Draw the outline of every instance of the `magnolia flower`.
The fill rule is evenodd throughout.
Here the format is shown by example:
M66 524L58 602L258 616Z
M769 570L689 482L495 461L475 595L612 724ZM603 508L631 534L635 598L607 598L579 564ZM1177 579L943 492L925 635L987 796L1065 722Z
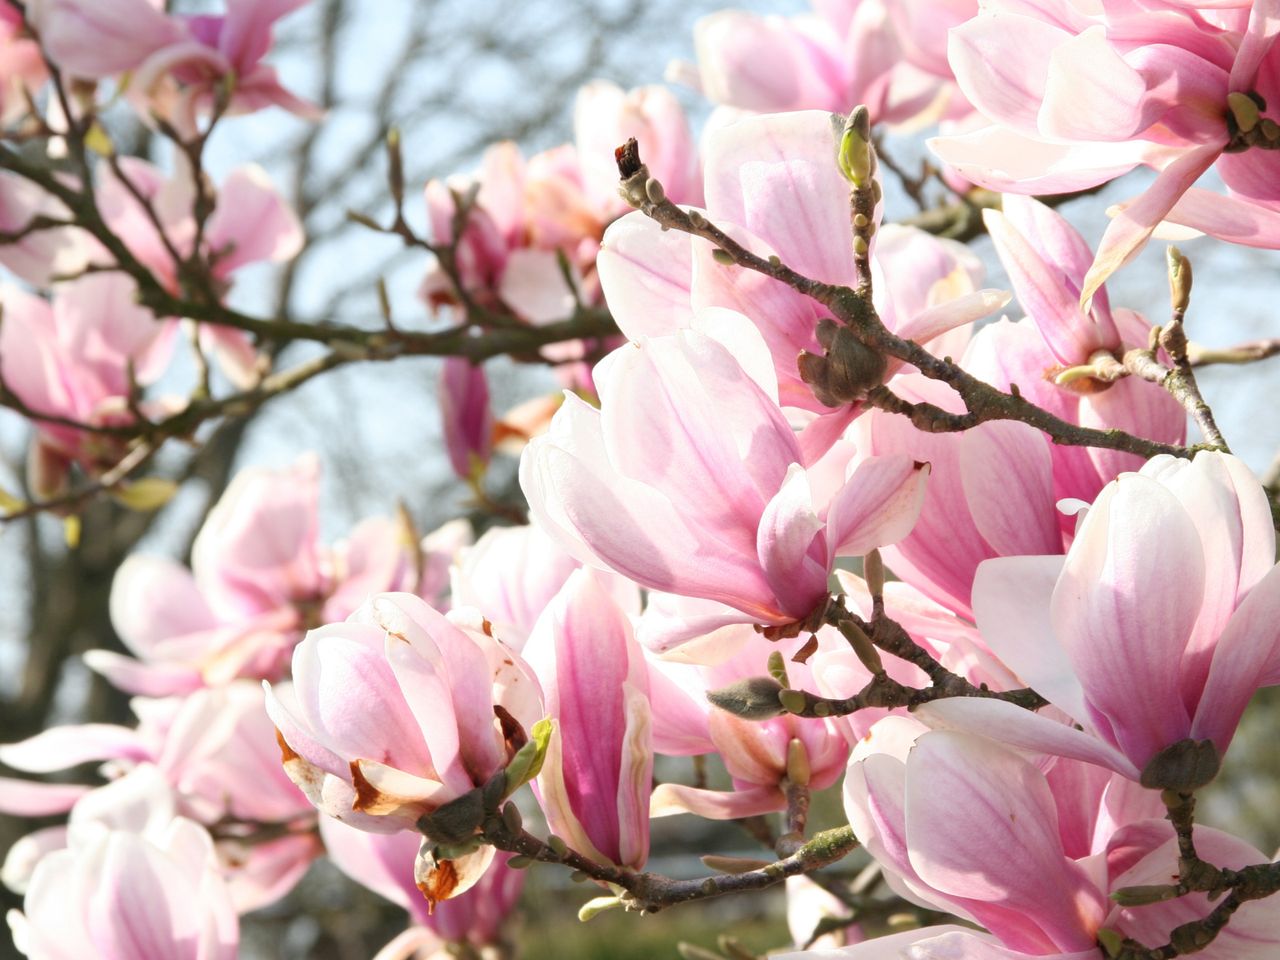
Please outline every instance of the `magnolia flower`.
M653 658L649 661L655 747L662 755L679 756L716 754L722 758L734 788L727 792L672 783L658 785L651 800L654 817L690 812L708 819L732 819L786 809L785 784L793 775L801 776L814 791L830 786L843 772L851 739L846 718L802 718L787 714L749 720L710 704L707 694L763 673L769 653L778 648L787 657L800 646L796 641L769 642L749 627L742 624L720 628L714 635L690 644L712 665L700 665ZM790 662L787 667L793 684L799 689L813 689L818 685L809 666ZM820 654L848 644L830 629L819 632Z
M517 650L521 650L539 617L570 576L581 564L563 549L537 525L514 527L493 527L486 531L473 546L463 549L451 572L451 595L454 605L477 608L492 623L497 636Z
M444 568L458 543L457 528L444 528L432 536L447 535L435 550L423 544L421 579L414 560L420 548L407 537L403 523L374 517L359 524L347 540L330 548L320 543L320 481L318 461L307 457L285 470L246 469L239 472L208 516L193 545L190 569L167 558L138 554L128 557L116 573L110 603L113 626L136 660L111 651L89 651L86 663L128 692L161 695L188 691L240 677L274 678L280 675L296 642L311 624L345 618L373 593L402 589L417 590L434 599L444 589Z
M1276 191L1277 153L1250 146L1276 123L1263 115L1262 103L1275 105L1278 96L1275 10L1270 2L1219 5L1207 12L1189 3L1139 8L1085 7L1063 0L1032 5L996 2L950 33L950 61L964 95L994 124L970 134L932 141L935 152L972 181L1000 191L1043 194L1081 190L1103 183L1141 164L1160 172L1144 194L1124 204L1106 231L1079 293L1085 303L1108 276L1138 253L1162 218L1167 218L1223 238L1269 247L1280 244L1280 196ZM1231 192L1225 197L1189 188L1214 165Z
M615 216L629 211L629 207L618 192L618 173L613 151L619 145L634 137L639 143L651 172L661 180L668 196L678 203L695 204L702 201L702 181L697 148L686 117L677 99L665 86L646 86L627 91L608 81L597 80L580 87L574 105L575 145L581 166L584 184L596 204L603 210L611 210Z
M111 782L99 787L6 780L0 810L28 816L70 813L70 824L113 806L126 791L123 782L145 783L154 804L163 808L162 821L179 814L207 826L221 826L217 847L237 909L252 910L280 899L295 885L320 850L309 827L314 818L311 806L280 768L274 730L264 711L262 689L253 682L240 682L214 689L201 689L189 696L158 699L137 697L130 703L140 722L137 728L100 724L56 726L18 743L0 746L0 759L10 767L33 773L50 773L97 760ZM262 824L292 825L296 828L264 843L253 835ZM28 840L28 857L34 843L46 848L52 837L39 832ZM12 883L19 866L6 862L6 882ZM66 845L64 830L54 846Z
M128 74L126 92L144 119L158 113L183 132L195 134L197 118L211 111L225 88L229 97L228 111L244 114L273 104L304 116L314 117L317 109L280 86L275 69L262 62L272 43L275 22L305 4L308 0L228 0L224 15L170 15L149 0L35 0L28 5L28 15L50 59L72 75L96 79Z
M554 722L545 760L535 786L548 826L574 849L596 861L641 868L649 856L649 801L653 772L653 743L647 667L626 615L610 594L609 574L585 569L574 572L537 622L524 653L544 689L547 714Z
M483 366L462 357L450 357L445 360L439 383L439 400L446 448L452 468L458 477L471 482L482 476L492 454L494 426L487 379Z
M687 331L621 347L598 365L595 376L602 400L599 411L569 394L547 434L531 442L521 459L520 482L539 525L582 561L610 569L650 589L708 599L726 605L721 621L784 625L805 619L826 602L828 576L837 555L857 555L906 535L918 512L928 467L901 456L868 460L847 476L840 462L806 470L799 444L769 392L718 342L699 332ZM754 364L751 371L768 385L769 370Z
M425 193L431 235L436 244L455 247L451 272L437 264L428 274L421 292L432 306L458 303L458 283L469 298L483 305L509 310L528 323L543 324L568 318L579 303L596 303L600 297L595 265L601 235L607 224L626 208L618 194L613 149L630 136L640 137L659 172L670 179L669 195L682 202L700 201L697 155L685 116L674 96L660 88L646 87L627 92L599 80L580 90L575 111L575 144L556 147L526 159L512 142L489 147L476 176L428 182ZM563 364L557 371L568 387L590 382L589 372L574 364ZM560 361L579 359L584 353L581 343L569 343L547 351L548 358ZM460 209L467 212L462 233L455 237Z
M541 698L536 679L516 653L489 634L484 623L468 624L456 610L446 618L420 599L409 594L379 594L346 621L312 630L293 653L292 684L270 685L266 710L277 727L286 772L321 812L365 830L382 833L418 830L418 819L483 785L505 768L541 716ZM431 900L443 900L465 890L478 879L493 857L493 847L483 847L476 853L440 861L419 855L418 884ZM435 847L428 839L423 854Z
M0 379L32 412L97 427L128 426L136 421L130 399L135 384L146 384L160 377L172 354L173 332L155 321L150 312L134 303L132 281L120 274L95 274L56 286L51 302L6 284L0 291L5 321L0 327ZM47 496L62 486L73 461L92 473L112 466L126 450L121 442L110 435L37 418L32 463L40 465L32 478L37 492ZM158 416L169 411L171 404L153 403L143 405Z
M762 113L816 109L846 113L859 103L869 105L874 122L905 123L927 114L936 117L950 107L963 112L967 107L957 95L944 59L937 56L937 32L973 13L974 0L946 3L940 17L931 4L925 17L919 5L879 0L847 0L843 2L814 1L815 13L793 17L761 16L738 10L722 10L700 19L693 28L697 65L688 79L715 103ZM929 36L915 38L922 28Z
M180 818L142 834L95 824L96 829L83 831L70 848L48 854L36 867L25 896L23 913L11 912L9 918L17 948L32 960L78 960L87 956L109 960L232 960L237 954L239 920L219 873L213 845L207 833L193 822Z
M894 716L879 723L854 752L845 784L845 810L860 841L882 866L893 889L915 903L949 912L984 926L989 934L954 928L929 928L893 941L876 940L834 954L854 960L894 956L922 960L964 957L976 960L1093 960L1099 956L1098 933L1103 927L1152 945L1165 943L1175 926L1205 916L1212 906L1203 893L1139 907L1114 907L1108 894L1125 887L1169 882L1177 873L1177 838L1167 822L1150 818L1162 812L1155 792L1127 789L1119 777L1056 779L1022 756L983 738L956 732L929 732L915 720ZM1242 908L1203 955L1220 960L1268 957L1277 950L1276 903L1262 900ZM1267 860L1264 855L1226 834L1198 826L1194 836L1201 855L1230 869ZM1078 838L1090 834L1087 847Z
M1005 557L981 565L973 591L978 626L990 648L1024 680L1072 718L1081 729L1015 710L994 701L950 701L924 707L930 722L976 730L1021 747L1086 760L1138 780L1155 756L1183 740L1211 741L1219 757L1225 753L1247 702L1258 688L1280 680L1280 567L1275 566L1275 535L1265 492L1244 464L1227 454L1201 451L1192 461L1155 457L1138 474L1125 474L1105 488L1082 521L1066 556Z
M894 573L961 616L972 620L972 582L979 564L994 557L1062 553L1070 543L1075 522L1054 509L1061 500L1092 501L1105 484L1124 471L1140 469L1141 457L1118 451L1053 444L1040 432L1016 422L991 422L956 435L921 432L900 416L870 410L854 426L850 436L864 454L907 453L933 466L921 518L909 536L884 552ZM1005 320L986 326L956 351L962 367L983 380L1006 390L1015 385L1024 396L1066 421L1100 429L1117 429L1163 442L1182 444L1186 428L1186 412L1170 394L1132 376L1109 382L1092 376L1104 359L1114 365L1126 349L1146 345L1152 325L1133 310L1111 309L1104 286L1098 289L1087 313L1079 305L1080 286L1093 256L1082 238L1062 217L1035 200L1008 195L1003 213L988 211L985 221L1027 317L1016 323ZM946 385L915 373L895 379L894 391L908 400L928 402L954 413L965 409L958 395Z
M745 367L761 342L774 370L778 399L793 420L810 424L801 442L811 460L827 450L860 409L855 403L833 409L817 398L796 360L803 353L821 356L827 351L818 334L820 322L831 322L829 312L814 300L756 271L717 262L713 245L678 231L666 231L639 211L617 220L606 232L598 260L601 285L611 313L630 340L668 335L685 328L707 329L715 320L706 308L724 308L748 317L757 332L720 338ZM705 145L706 216L760 257L778 256L784 264L813 279L842 286L856 284L852 229L848 212L850 186L836 163L837 144L829 113L810 112L748 117L708 133ZM1005 292L980 288L982 266L965 248L901 226L876 230L871 247L874 301L882 321L899 336L927 344L990 313L1008 301ZM870 387L894 375L903 365L894 358L868 358Z

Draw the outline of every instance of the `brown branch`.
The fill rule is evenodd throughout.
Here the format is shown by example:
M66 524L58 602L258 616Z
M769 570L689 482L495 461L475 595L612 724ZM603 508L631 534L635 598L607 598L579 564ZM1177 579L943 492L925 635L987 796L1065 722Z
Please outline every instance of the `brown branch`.
M1280 337L1247 342L1224 348L1207 347L1193 342L1187 344L1187 355L1189 363L1194 367L1222 364L1238 365L1256 362L1280 354Z
M652 914L669 906L732 894L767 889L795 876L817 870L843 858L859 845L851 827L844 826L819 833L793 853L761 868L734 874L720 874L698 879L676 879L653 873L642 873L593 861L570 849L560 851L523 830L515 833L501 829L484 835L486 839L498 848L538 862L557 863L580 872L597 881L623 889L622 903L629 909Z
M1186 457L1195 449L1153 441L1118 430L1099 430L1072 424L1027 401L1014 386L1008 394L969 374L953 362L934 356L917 343L897 336L882 324L869 298L849 287L822 283L799 273L774 257L764 259L743 247L697 211L685 211L667 199L660 183L650 177L638 154L619 149L619 167L622 178L622 191L635 206L666 229L674 229L708 240L727 256L729 262L768 276L823 304L868 347L918 368L925 376L949 384L966 404L967 416L958 425L962 429L993 420L1018 420L1044 431L1054 443L1120 450L1147 458L1161 454ZM942 429L953 429L926 407L927 419Z

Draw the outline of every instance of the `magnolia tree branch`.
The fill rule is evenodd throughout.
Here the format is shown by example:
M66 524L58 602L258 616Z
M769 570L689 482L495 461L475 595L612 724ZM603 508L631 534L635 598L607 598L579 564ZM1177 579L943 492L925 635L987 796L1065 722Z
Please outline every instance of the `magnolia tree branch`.
M913 341L898 337L881 323L867 291L823 283L800 274L776 257L764 258L749 251L696 210L687 211L672 203L641 161L634 140L618 150L622 192L635 207L664 227L700 237L714 244L732 264L750 269L780 282L826 306L868 348L917 367L925 376L949 384L963 400L967 412L959 420L943 415L932 405L914 405L880 392L874 401L910 416L917 427L932 432L960 431L992 420L1017 420L1038 428L1058 444L1098 447L1132 453L1147 458L1161 454L1186 457L1196 449L1144 439L1119 430L1098 430L1068 423L1025 399L1015 386L1007 393L971 375L949 359L938 358Z
M677 879L654 873L639 872L593 861L559 843L543 842L522 828L517 831L503 827L485 833L485 839L500 849L537 862L556 863L570 868L592 879L621 890L617 903L630 910L653 913L670 906L737 893L767 889L791 877L818 870L843 858L859 845L851 827L844 826L819 833L792 853L760 868L738 873L712 875L704 878Z

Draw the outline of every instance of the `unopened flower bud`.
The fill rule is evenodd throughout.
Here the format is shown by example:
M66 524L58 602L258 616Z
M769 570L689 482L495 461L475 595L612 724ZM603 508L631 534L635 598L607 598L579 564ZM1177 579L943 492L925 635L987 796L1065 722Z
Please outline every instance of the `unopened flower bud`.
M842 619L837 625L839 630L849 643L861 663L873 674L878 675L884 673L884 667L878 651L870 639L856 622Z
M872 549L864 558L864 578L872 597L879 597L883 595L885 582L885 568L881 555L877 549Z
M815 397L824 405L834 407L861 400L869 390L881 384L887 367L887 360L883 355L861 343L849 328L824 320L818 324L815 333L826 349L825 357L805 351L799 355L798 364L801 379L813 389Z
M769 677L751 677L736 682L718 690L707 692L707 699L715 706L735 716L750 720L765 720L783 713L783 706L778 696L785 690L777 681Z

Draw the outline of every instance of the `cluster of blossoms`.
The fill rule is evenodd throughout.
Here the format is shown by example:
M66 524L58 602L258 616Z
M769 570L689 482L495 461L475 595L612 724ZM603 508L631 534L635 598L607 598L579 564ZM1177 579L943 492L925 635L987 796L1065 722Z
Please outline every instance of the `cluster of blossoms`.
M532 860L558 862L601 884L608 903L645 910L808 872L861 845L902 902L963 920L859 942L871 925L831 933L813 886L793 885L796 958L945 960L1267 958L1280 950L1280 874L1244 840L1192 822L1195 792L1214 779L1252 694L1280 681L1280 586L1271 505L1259 480L1218 442L1187 448L1186 263L1173 254L1174 321L1162 324L1110 302L1105 283L1164 222L1259 246L1280 247L1273 156L1280 10L1274 2L848 1L785 20L722 11L697 26L697 67L678 70L720 106L698 144L671 92L591 84L578 95L575 142L526 159L512 143L490 148L476 177L428 182L425 303L485 336L485 320L535 329L607 309L617 333L546 349L570 390L497 421L482 367L452 356L440 376L447 456L477 493L493 452L514 443L529 522L473 535L459 520L421 539L405 518L368 518L335 545L321 543L319 462L241 472L209 513L186 564L137 554L116 573L111 619L129 654L91 650L84 662L131 696L137 725L64 725L0 748L0 763L29 775L99 763L100 783L3 779L0 812L67 819L23 837L6 855L2 880L26 899L9 924L27 956L205 960L236 955L239 916L284 898L318 855L409 912L410 923L378 960L508 948L502 924ZM35 430L30 488L54 497L79 474L102 478L135 449L136 429L182 414L188 401L143 395L167 370L180 334L241 390L260 384L268 365L241 329L153 309L193 290L220 305L242 265L291 259L303 243L301 226L258 169L235 170L215 189L183 150L172 175L106 148L89 190L102 230L78 222L58 181L0 173L0 262L15 280L1 289L0 378ZM302 3L228 0L225 16L171 15L147 0L31 0L21 9L0 1L0 118L17 125L55 67L124 97L146 120L188 146L222 115L273 106L310 114L264 62L275 21ZM982 219L1013 290L987 289L982 264L962 243L887 221L870 124L935 124L946 189L1005 192ZM724 820L782 814L775 862L685 886L647 872L651 819L682 814ZM1029 195L1091 188L1142 164L1158 171L1152 187L1120 209L1095 250L1056 210ZM809 795L842 781L847 839L805 838ZM724 766L714 786L668 758L708 756ZM79 121L52 108L42 123L52 146ZM1215 166L1227 195L1192 186Z

